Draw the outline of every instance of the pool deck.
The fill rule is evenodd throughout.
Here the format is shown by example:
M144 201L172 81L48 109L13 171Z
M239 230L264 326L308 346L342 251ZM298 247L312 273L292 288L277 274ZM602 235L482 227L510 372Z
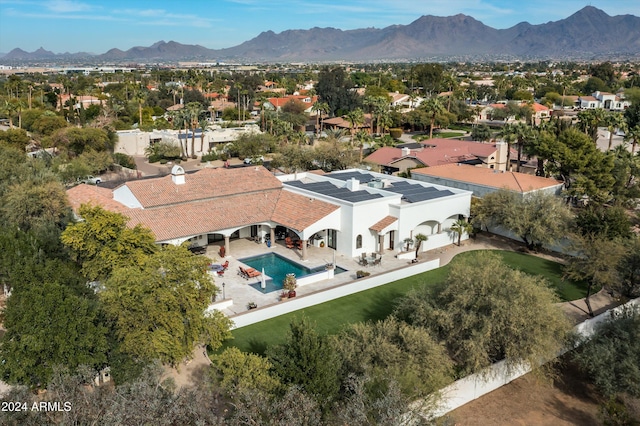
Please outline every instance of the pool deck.
M269 248L264 244L259 244L247 239L231 240L230 247L230 255L221 260L218 254L219 245L208 245L206 256L216 263L221 263L228 259L229 266L223 277L218 277L212 272L216 286L220 289L216 301L223 301L222 285L224 282L224 300L233 299L233 304L221 311L232 318L236 315L247 311L247 306L251 301L260 307L281 303L279 299L280 290L265 294L253 288L249 284L260 283L260 277L245 279L238 274L240 266L247 267L239 259L245 258L271 252L279 254L286 258L312 269L333 262L333 250L329 248L307 247L307 260L303 261L299 250L286 248L283 243L279 242ZM309 294L345 284L356 280L356 270L364 270L374 275L409 265L407 260L397 259L394 251L389 250L382 256L382 265L364 267L360 266L355 258L343 256L337 253L335 259L337 266L344 268L348 271L338 274L332 279L300 286L295 290L298 296Z

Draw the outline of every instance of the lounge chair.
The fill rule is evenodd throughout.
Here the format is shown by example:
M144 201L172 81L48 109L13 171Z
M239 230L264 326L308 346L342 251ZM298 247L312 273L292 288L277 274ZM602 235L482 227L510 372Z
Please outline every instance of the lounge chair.
M303 240L297 240L296 243L296 247L298 250L302 250L303 246Z
M249 268L245 269L245 273L246 273L248 278L252 278L261 276L261 272L260 272L253 268Z
M290 236L285 238L285 243L286 247L291 249L294 248L294 244Z
M228 261L224 261L226 262L222 264L222 266L223 270L227 270L229 266L229 261L227 260Z
M249 277L245 269L240 266L239 265L239 270L238 275L246 279L250 278Z

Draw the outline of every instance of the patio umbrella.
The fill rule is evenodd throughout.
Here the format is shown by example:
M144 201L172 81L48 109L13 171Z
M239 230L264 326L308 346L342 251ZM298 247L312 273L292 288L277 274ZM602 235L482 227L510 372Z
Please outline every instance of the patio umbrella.
M261 283L261 287L262 289L266 289L266 284L265 277L264 268L262 268Z

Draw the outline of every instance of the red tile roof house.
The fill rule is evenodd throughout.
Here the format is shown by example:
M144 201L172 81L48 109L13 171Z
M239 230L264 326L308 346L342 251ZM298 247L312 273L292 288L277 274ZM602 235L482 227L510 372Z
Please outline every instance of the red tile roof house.
M469 215L471 192L418 182L377 173L354 170L335 172L329 174L301 173L276 177L262 167L205 169L186 175L180 166L175 166L170 176L128 182L112 190L94 186L80 185L66 191L75 212L81 205L89 203L123 214L129 218L129 226L141 224L151 229L158 243L179 244L186 242L196 246L207 246L209 239L223 241L227 255L232 255L230 244L231 239L268 235L275 242L275 227L281 226L296 234L303 241L326 241L327 246L347 256L356 257L365 252L400 252L405 239L420 233L428 235L423 251L451 244L455 237L446 231L455 220ZM302 256L306 259L306 244L302 244Z
M393 147L383 147L366 157L363 161L377 166L379 171L389 174L394 174L405 171L410 168L439 165L453 163L460 163L478 165L491 169L500 170L506 170L507 152L507 147L505 142L485 143L463 141L452 139L431 139L421 144L421 148L416 149ZM517 158L517 152L511 148L511 163Z
M297 233L301 239L308 239L316 230L329 228L339 216L339 206L283 190L283 184L264 167L249 167L234 169L204 169L187 176L181 166L174 166L171 175L159 178L127 182L113 190L92 186L80 185L66 191L71 204L76 213L81 204L90 203L121 213L128 217L130 226L141 224L151 229L158 244L181 244L186 241L196 246L208 245L208 234L215 234L225 241L226 254L230 254L229 242L231 238L251 237L252 225L257 225L264 236L278 225L286 227Z
M268 98L267 102L264 103L264 109L271 110L280 111L282 107L291 101L298 102L302 103L305 107L304 112L311 113L312 107L316 103L318 98L317 96L295 95L289 95L284 97L278 98Z
M557 195L561 193L564 185L562 181L528 174L506 171L502 171L462 164L448 164L412 170L412 178L418 181L472 191L474 196L480 197L501 189L506 189L524 196L536 192L542 192Z

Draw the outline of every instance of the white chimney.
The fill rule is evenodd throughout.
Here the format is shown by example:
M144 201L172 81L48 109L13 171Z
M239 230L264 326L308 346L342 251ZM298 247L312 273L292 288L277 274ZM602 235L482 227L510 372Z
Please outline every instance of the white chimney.
M407 147L401 147L402 157L404 157L410 155L410 149Z
M358 191L359 189L360 184L359 180L355 178L350 178L352 179L347 180L346 185L347 189L348 189L353 192Z
M185 184L185 172L183 168L180 166L176 165L171 169L172 180L174 184L179 185Z

